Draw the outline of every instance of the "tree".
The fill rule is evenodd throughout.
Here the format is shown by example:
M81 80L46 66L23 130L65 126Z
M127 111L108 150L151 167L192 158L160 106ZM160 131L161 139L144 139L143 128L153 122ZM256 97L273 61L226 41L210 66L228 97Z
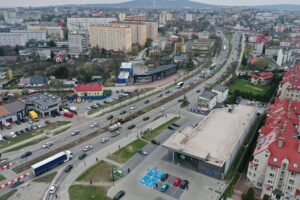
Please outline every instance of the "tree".
M151 38L147 38L145 43L145 47L148 48L152 46L152 39Z
M134 56L138 55L139 50L140 48L139 49L139 45L140 44L136 43L132 45L132 55Z
M247 66L247 62L248 62L246 57L247 56L243 55L241 64L244 66Z
M250 187L247 192L247 193L242 195L242 200L255 200L255 192L253 188L251 187Z
M51 41L47 42L47 46L50 47L56 47L57 46L55 42L53 40L49 40Z
M261 58L257 60L256 63L253 64L251 68L254 70L263 71L265 71L267 67L268 67L270 62L268 62L270 61L264 58Z
M269 200L269 196L265 194L263 198L263 200Z

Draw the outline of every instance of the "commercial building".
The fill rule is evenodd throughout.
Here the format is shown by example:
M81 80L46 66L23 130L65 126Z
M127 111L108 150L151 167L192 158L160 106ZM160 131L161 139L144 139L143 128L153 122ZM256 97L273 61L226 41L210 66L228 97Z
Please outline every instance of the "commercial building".
M19 46L25 46L27 42L27 41L24 35L16 34L4 33L0 33L0 46L9 46L14 47L18 45Z
M107 24L113 21L117 21L117 18L67 18L67 25L68 31L90 31L90 26L92 25L96 25Z
M193 43L191 48L192 52L195 56L206 57L210 57L212 54L212 50L214 43L214 41L208 40L207 40L201 39L203 40L198 40Z
M281 99L276 98L274 103L269 108L265 125L260 128L259 134L254 152L253 153L253 160L249 162L247 177L249 185L261 190L261 199L266 195L275 200L283 200L287 199L292 200L298 200L300 197L300 152L299 129L300 103L286 99L279 100Z
M146 24L147 34L147 38L149 38L153 40L153 41L157 40L158 36L158 22L156 21L148 20L144 18L126 18L125 21L137 22L141 22L145 24Z
M33 110L35 111L42 117L50 116L52 112L59 112L59 110L61 103L61 99L60 97L53 94L47 93L37 93L24 97L20 98L20 102L21 100L25 105L26 103L26 109L29 111Z
M212 90L212 92L216 94L217 96L216 95L217 101L217 103L222 103L226 100L228 96L229 88L223 85L218 84L218 85L215 86Z
M188 126L183 130L174 134L162 144L163 146L168 149L168 157L173 164L190 169L194 170L217 179L222 179L226 175L232 164L240 148L242 148L243 143L257 115L257 110L255 106L237 105L230 113L227 108L215 109L207 116L195 127Z
M75 31L70 33L69 33L68 37L69 47L69 54L72 55L79 55L87 52L88 48L88 44L89 44L88 40L88 36L86 32Z
M217 105L217 97L216 93L205 90L198 98L198 109L200 109L200 110L209 112L210 111Z
M122 25L107 24L105 25L91 25L90 28L90 41L91 47L103 48L107 50L120 51L127 53L131 52L132 46L132 30L130 27Z
M133 73L133 63L121 63L120 70L118 77L116 83L117 81L117 85L124 85L128 84L129 79L130 75L131 77Z
M286 72L285 72L283 77L280 83L278 93L280 95L278 95L280 99L289 99L295 101L300 101L300 62L299 62L295 64L293 68L291 68Z
M11 123L19 121L26 117L26 104L19 100L15 101L15 102L3 105L0 106L0 127L8 122L9 123Z
M131 28L132 36L132 42L133 44L137 43L142 46L145 46L146 41L147 37L147 27L145 23L139 22L132 22L126 21L128 22L112 22L111 24L127 26Z
M48 39L57 40L63 40L64 38L64 32L63 27L52 24L54 25L33 25L27 26L27 30L35 30L44 31L46 32L46 36Z
M79 84L74 87L74 91L75 95L76 98L82 100L90 100L102 99L103 93L104 88L102 84L98 83L94 83L92 84Z
M251 74L251 84L258 85L263 85L265 86L270 85L274 76L272 72L263 72L259 73L255 73Z

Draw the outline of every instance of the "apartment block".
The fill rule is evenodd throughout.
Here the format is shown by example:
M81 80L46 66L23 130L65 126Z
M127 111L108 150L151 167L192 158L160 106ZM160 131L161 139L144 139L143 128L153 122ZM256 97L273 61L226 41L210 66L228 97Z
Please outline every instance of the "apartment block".
M84 53L88 50L88 36L86 32L83 32L76 31L69 33L68 37L69 47L69 54L72 55L78 55Z
M91 25L90 28L90 43L92 48L94 47L103 48L107 50L122 51L126 53L127 53L131 52L132 46L132 30L129 26L121 25L108 24L104 25Z
M34 30L45 31L46 33L46 37L53 40L62 40L64 39L64 35L63 28L61 26L51 25L52 26L46 25L29 25L31 26L27 26L27 30Z
M27 41L24 35L20 35L19 33L19 35L7 33L0 33L0 46L9 46L14 47L18 45L19 46L25 46Z
M26 39L27 41L31 40L42 41L46 41L46 33L45 31L35 30L11 30L10 34L15 35L23 35Z
M279 94L279 98L282 99L286 98L291 100L300 102L300 62L299 62L295 64L293 68L289 69L289 71L285 72L285 73L280 83L278 92Z
M90 26L92 25L96 25L107 24L113 21L117 21L117 18L67 18L67 26L69 31L90 31Z
M156 21L147 20L141 17L140 19L138 18L126 18L125 21L136 22L141 22L145 24L146 24L147 34L147 38L154 40L152 41L157 40L158 34L158 22Z

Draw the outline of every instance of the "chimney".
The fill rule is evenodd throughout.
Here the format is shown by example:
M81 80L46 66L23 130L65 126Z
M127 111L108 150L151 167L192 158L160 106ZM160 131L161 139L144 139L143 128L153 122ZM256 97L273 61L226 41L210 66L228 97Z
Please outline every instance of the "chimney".
M284 138L283 137L279 137L278 140L278 147L281 148L282 148L282 147L284 143Z

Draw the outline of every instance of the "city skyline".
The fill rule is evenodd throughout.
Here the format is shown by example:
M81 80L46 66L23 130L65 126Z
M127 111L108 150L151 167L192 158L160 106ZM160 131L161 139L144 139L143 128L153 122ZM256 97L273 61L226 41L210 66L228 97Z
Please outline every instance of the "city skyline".
M117 3L126 2L129 0L87 0L83 2L79 0L67 0L63 1L55 0L51 0L51 2L44 0L27 0L25 4L22 0L12 0L4 3L0 3L0 7L4 8L5 7L27 7L31 6L35 7L44 6L53 6L57 5L76 4L93 4L112 3ZM196 2L203 3L217 5L239 6L245 6L266 5L287 4L295 4L300 5L300 1L296 2L296 0L258 0L248 1L230 0L226 1L222 0L192 0Z

